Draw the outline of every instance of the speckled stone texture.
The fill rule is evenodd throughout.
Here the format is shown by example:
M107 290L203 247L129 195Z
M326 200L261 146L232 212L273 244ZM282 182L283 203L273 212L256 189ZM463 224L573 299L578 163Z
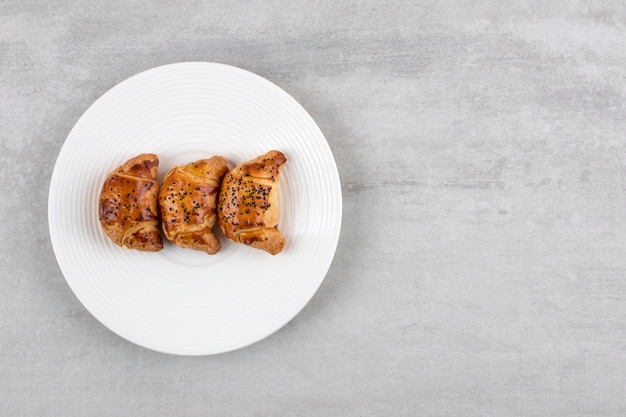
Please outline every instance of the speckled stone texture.
M252 2L66 1L3 0L0 6L0 232L0 413L4 416L541 416L626 416L626 7L624 1L521 2L511 6L499 1L465 2L450 1ZM321 288L303 312L276 334L250 347L224 355L188 358L156 353L131 344L106 329L85 310L68 287L56 263L48 234L47 213L48 186L57 154L74 123L95 99L120 81L149 67L189 60L222 62L251 70L284 88L310 112L328 139L341 175L344 202L343 225L336 257Z

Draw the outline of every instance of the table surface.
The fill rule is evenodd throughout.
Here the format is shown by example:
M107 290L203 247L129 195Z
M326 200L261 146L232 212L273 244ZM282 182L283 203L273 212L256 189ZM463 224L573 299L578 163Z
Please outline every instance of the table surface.
M158 0L96 2L9 0L0 4L0 207L5 216L0 225L3 248L0 258L0 406L5 416L284 416L622 416L626 414L626 7L623 2L496 2L361 1L357 2L197 1L186 5ZM145 69L182 60L220 62L248 69L279 85L303 105L320 126L334 154L342 183L344 221L336 255L322 286L302 312L277 333L247 348L219 356L184 357L154 352L128 342L105 328L76 299L63 277L52 250L47 223L48 186L58 153L74 123L94 100L120 81Z

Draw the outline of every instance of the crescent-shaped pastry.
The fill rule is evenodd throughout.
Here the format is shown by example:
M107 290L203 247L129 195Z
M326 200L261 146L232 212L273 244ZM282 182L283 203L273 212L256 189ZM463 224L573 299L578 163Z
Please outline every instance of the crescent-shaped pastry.
M239 165L226 174L221 186L218 201L218 214L219 224L225 236L232 241L240 243L263 250L273 255L277 254L282 251L285 244L285 238L278 229L279 213L278 182L280 172L287 159L281 151L273 150L263 155Z
M167 238L180 247L200 250L212 255L218 252L221 248L221 243L211 230L217 221L216 208L216 200L222 178L228 171L228 163L223 157L217 156L174 167L168 171L163 181L159 195L159 203L162 219L162 228Z
M160 251L163 247L163 242L158 228L160 220L157 204L158 188L157 177L159 162L158 157L153 154L141 154L132 158L110 173L104 183L99 196L99 220L106 235L116 244L126 248L144 251Z

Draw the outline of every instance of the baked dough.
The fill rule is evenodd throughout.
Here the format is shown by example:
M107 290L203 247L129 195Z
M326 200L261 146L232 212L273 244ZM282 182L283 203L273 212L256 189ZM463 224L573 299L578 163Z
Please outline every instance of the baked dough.
M159 162L157 155L151 154L141 154L129 160L109 174L103 185L99 198L99 220L106 235L116 244L126 248L144 251L160 251L163 247L163 242L159 230L159 214L157 206L158 187L157 178Z
M159 202L162 218L162 226L166 237L171 241L181 247L204 251L211 255L217 253L221 248L221 243L211 230L217 221L216 208L216 201L221 181L228 170L227 161L222 157L213 155L213 157L174 167L168 171L163 181L159 195Z
M265 154L237 166L227 174L222 183L218 200L218 215L220 227L226 237L232 241L258 248L275 255L282 251L286 240L278 228L279 214L278 181L280 172L286 161L285 155L281 151L273 150Z

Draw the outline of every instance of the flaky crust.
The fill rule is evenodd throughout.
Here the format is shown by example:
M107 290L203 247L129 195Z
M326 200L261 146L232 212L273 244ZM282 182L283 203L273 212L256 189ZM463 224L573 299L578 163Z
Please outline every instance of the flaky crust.
M273 150L267 153L247 162L241 164L226 174L221 186L218 201L218 217L220 227L226 237L232 241L263 250L273 255L277 254L283 250L286 240L278 228L279 215L278 182L280 172L287 159L281 151Z
M169 240L181 247L200 250L212 255L218 252L221 248L221 243L211 230L217 221L216 208L216 201L221 181L228 170L227 161L222 157L213 155L213 157L174 167L165 176L159 195L159 205L161 213L163 231Z
M163 247L163 242L158 227L160 220L157 205L158 188L157 177L159 162L158 157L153 154L141 154L129 160L109 174L103 185L99 198L99 220L106 235L116 244L123 247L143 251L160 251Z

